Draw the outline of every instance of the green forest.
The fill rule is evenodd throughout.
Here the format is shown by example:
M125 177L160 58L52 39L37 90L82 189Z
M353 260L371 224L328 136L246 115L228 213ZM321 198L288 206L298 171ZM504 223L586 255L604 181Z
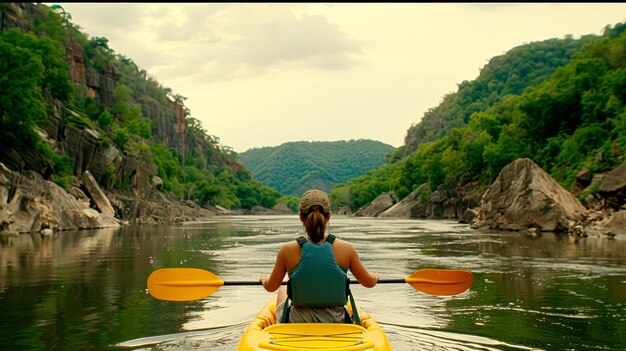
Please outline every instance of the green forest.
M491 59L475 80L459 82L457 91L443 97L442 103L425 112L419 122L408 128L404 145L394 150L383 144L376 147L361 145L346 153L336 144L317 155L306 149L307 143L292 143L290 153L282 148L261 148L237 155L231 148L220 143L219 137L209 134L184 104L186 98L163 86L129 58L115 52L104 37L87 37L62 8L36 4L37 11L29 19L28 30L2 27L0 34L0 144L0 160L11 150L36 150L48 160L51 170L46 177L65 188L78 181L77 166L63 144L52 142L41 133L57 111L64 124L73 128L94 130L99 136L99 147L106 150L116 149L155 166L163 183L162 190L182 200L192 200L203 206L218 205L230 209L250 209L256 206L271 208L281 202L295 210L296 196L309 186L329 189L334 208L347 206L355 211L384 192L394 191L401 199L425 183L432 192L440 186L478 182L483 189L491 183L505 165L520 157L529 157L567 189L572 189L577 171L586 168L593 172L605 172L622 163L626 150L626 24L607 25L602 36L587 35L577 39L569 36L521 45ZM91 97L85 84L78 84L70 79L69 48L76 45L85 67L101 72L113 67L120 78L109 98L104 100ZM129 179L120 176L116 167L110 166L97 176L102 188L124 191L129 189ZM184 112L184 145L173 145L174 118L181 107ZM0 4L3 19L7 4Z
M142 160L156 165L159 177L163 180L163 190L181 199L195 201L201 205L219 205L231 209L248 209L258 205L270 208L280 201L288 202L289 198L253 179L248 171L238 163L231 148L220 144L218 137L209 134L184 105L184 97L163 86L129 58L117 53L108 46L108 39L101 37L89 37L70 21L72 16L57 5L52 7L37 3L35 14L26 25L29 29L3 27L0 33L0 101L0 144L3 150L12 148L16 150L34 148L48 159L52 168L50 179L65 188L76 181L75 165L61 145L51 143L41 136L40 131L44 129L57 104L63 106L62 122L75 128L95 130L101 137L100 146L105 149L114 147L122 152L137 155ZM101 73L105 67L113 66L119 71L120 79L109 101L102 101L87 94L87 85L73 83L69 76L67 48L78 42L85 67L90 67ZM167 130L162 125L170 125L178 105L184 106L186 130L190 146L182 152L168 144ZM126 190L129 180L116 178L117 171L111 165L100 179L100 184L110 189ZM3 19L7 4L0 4ZM5 155L0 151L0 161Z
M239 154L238 158L242 163L252 174L253 178L265 185L276 189L281 193L298 197L302 195L307 189L316 188L329 192L335 184L342 183L364 174L368 171L379 167L385 164L387 155L394 151L394 147L378 141L360 139L356 140L328 142L313 141L289 142L276 147L254 148Z
M585 36L578 39L568 37L523 45L512 49L503 56L493 58L475 81L459 83L458 91L445 97L442 103L425 114L422 121L408 130L405 145L397 150L386 165L336 187L331 194L331 200L338 206L348 206L355 210L366 204L383 192L395 191L401 199L422 184L427 184L432 191L445 184L458 185L477 180L483 189L491 183L505 165L518 158L528 157L544 169L566 189L571 190L577 172L585 167L593 172L604 172L612 169L624 161L626 150L626 25L622 23L613 26L607 25L602 36Z

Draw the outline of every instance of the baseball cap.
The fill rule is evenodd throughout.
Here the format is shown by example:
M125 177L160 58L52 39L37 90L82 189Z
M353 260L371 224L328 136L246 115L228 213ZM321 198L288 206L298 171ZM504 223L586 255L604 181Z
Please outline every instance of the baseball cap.
M325 213L330 213L330 202L328 197L326 193L320 190L312 189L314 190L309 190L304 193L300 201L300 212L304 213L308 213L311 206L316 205L321 206Z

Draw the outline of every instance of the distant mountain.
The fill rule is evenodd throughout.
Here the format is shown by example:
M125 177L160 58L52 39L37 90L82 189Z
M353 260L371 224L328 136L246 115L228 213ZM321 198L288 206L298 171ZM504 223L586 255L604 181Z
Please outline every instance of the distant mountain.
M239 154L238 159L251 173L254 179L265 185L276 189L285 195L301 196L303 192L311 188L315 188L330 192L335 184L343 183L353 178L366 174L369 170L377 168L385 164L387 155L396 149L392 146L378 141L358 139L358 140L327 142L288 142L276 147L254 148Z

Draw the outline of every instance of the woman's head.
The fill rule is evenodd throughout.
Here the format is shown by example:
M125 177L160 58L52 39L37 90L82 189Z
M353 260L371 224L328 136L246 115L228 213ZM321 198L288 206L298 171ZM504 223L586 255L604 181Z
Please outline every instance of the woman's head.
M308 236L312 241L316 243L320 241L324 238L326 226L330 216L330 202L326 193L320 190L310 190L304 193L300 201L300 208L299 212L300 218L303 223Z

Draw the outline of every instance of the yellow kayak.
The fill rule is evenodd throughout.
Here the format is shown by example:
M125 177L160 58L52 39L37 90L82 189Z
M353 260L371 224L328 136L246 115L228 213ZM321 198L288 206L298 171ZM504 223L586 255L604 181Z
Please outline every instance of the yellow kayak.
M391 347L384 333L376 321L367 313L360 308L358 309L361 325L337 323L290 323L276 324L276 298L272 298L250 323L242 336L237 351L244 351L254 350L297 351L301 350L350 351L368 350L373 351L392 351ZM351 314L350 304L347 307Z

